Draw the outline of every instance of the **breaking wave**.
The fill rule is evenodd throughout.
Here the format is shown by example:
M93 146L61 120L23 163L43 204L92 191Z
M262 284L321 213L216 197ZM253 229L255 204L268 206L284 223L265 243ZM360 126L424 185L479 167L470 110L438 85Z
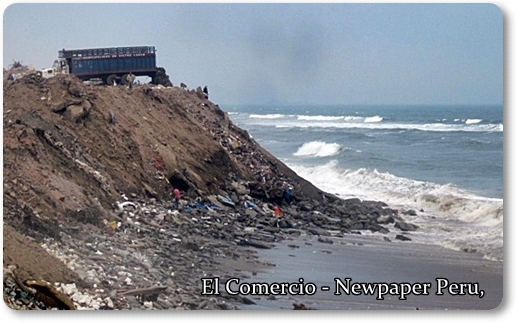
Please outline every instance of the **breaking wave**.
M383 117L377 116L372 116L374 117L369 117L365 118L364 122L367 123L374 123L381 122L383 119Z
M288 116L289 115L279 114L263 114L265 115L259 114L251 114L250 113L249 118L262 119L280 119Z
M423 123L395 122L378 115L365 117L357 116L337 116L315 115L299 115L277 114L232 114L235 118L240 119L247 125L257 125L272 126L278 128L321 128L354 129L409 130L415 130L437 132L503 132L503 123L483 123L483 119L454 119L454 122L447 123L447 119L437 120L431 123Z
M316 116L312 116L300 115L296 117L298 120L313 121L329 121L342 120L346 117L340 116L322 116L320 115Z
M455 132L459 131L468 132L503 132L503 124L451 124L439 123L421 124L399 123L383 123L380 121L365 122L369 118L365 118L363 122L327 122L315 121L302 123L298 123L286 120L278 122L275 126L278 128L325 128L348 129L358 129L405 130L415 130L437 132Z
M483 253L488 259L503 260L503 199L497 199L480 197L449 184L443 185L399 177L389 173L363 168L355 170L339 168L338 161L334 160L322 165L311 167L306 167L294 165L289 166L298 174L326 192L332 193L343 198L359 198L365 200L377 200L385 202L394 208L412 209L422 211L418 216L412 217L409 221L420 226L420 232L413 235L414 240L420 238L423 242L437 244L460 250L473 250Z
M342 148L340 144L334 143L327 143L320 141L314 141L305 143L292 155L297 156L305 156L322 157L326 157L333 156L339 153Z

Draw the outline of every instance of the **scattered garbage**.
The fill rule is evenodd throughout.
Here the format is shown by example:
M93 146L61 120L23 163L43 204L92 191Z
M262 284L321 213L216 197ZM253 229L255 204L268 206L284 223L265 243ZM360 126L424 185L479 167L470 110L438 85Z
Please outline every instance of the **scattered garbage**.
M117 205L119 209L123 210L125 207L130 206L135 209L139 206L135 203L130 201L126 201L124 202L117 202Z
M274 215L278 217L278 216L282 216L283 214L283 213L278 206L275 206L273 209Z

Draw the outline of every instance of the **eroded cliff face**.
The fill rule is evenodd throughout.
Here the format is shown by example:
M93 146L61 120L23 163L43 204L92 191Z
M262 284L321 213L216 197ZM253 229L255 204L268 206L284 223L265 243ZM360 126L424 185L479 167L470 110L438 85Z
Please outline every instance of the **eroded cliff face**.
M6 77L14 71L4 71L3 142L3 240L4 298L12 308L37 309L36 301L20 300L22 288L14 279L32 279L76 285L94 295L74 301L78 306L90 309L137 309L148 307L133 296L132 287L144 288L151 282L161 284L151 290L162 296L157 305L162 309L227 309L228 301L239 302L227 296L219 300L200 297L197 285L207 271L222 277L245 268L252 270L264 264L253 254L255 248L271 248L271 244L300 235L315 236L321 242L332 244L331 238L368 231L377 232L401 240L410 240L406 233L418 229L382 202L342 199L321 191L297 175L253 140L246 131L234 125L224 110L207 98L201 89L189 90L183 87L165 87L146 84L131 87L91 85L64 74L47 80L27 69L20 69L13 81ZM177 187L183 196L181 209L174 211L172 191ZM128 269L134 269L131 278L125 276ZM103 303L82 303L87 300L92 302L102 298ZM291 189L291 196L285 196L287 187Z
M166 88L152 85L136 85L131 89L121 86L102 86L83 83L73 76L62 75L49 79L43 79L30 71L24 71L24 76L15 80L7 80L8 71L4 71L3 120L3 165L4 179L3 208L4 224L37 240L47 237L59 238L60 226L74 227L77 223L95 230L104 225L103 220L115 218L116 204L123 196L142 199L171 200L170 194L174 186L191 198L221 195L226 196L238 190L244 193L268 196L268 190L294 185L294 194L317 201L323 199L320 191L296 174L254 142L246 131L235 126L224 111L198 91L175 87Z

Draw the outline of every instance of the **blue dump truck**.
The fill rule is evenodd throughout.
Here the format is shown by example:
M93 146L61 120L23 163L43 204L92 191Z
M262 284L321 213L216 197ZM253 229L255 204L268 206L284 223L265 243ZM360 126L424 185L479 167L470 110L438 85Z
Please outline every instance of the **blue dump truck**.
M156 66L156 50L154 46L134 46L130 47L92 48L90 49L60 50L58 58L54 63L52 67L41 70L43 78L49 78L59 74L72 74L84 81L97 80L109 85L120 84L125 85L129 83L127 77L131 73L135 76L147 76L152 79L151 83L157 83L156 78L159 70Z

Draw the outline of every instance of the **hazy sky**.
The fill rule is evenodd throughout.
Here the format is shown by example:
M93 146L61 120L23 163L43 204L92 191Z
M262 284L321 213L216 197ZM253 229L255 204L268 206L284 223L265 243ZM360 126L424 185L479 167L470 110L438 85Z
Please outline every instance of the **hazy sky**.
M442 104L503 103L503 13L496 5L476 3L442 4L385 4L381 3L361 4L292 4L234 4L194 3L121 4L114 3L60 4L33 3L29 4L11 4L3 13L3 67L7 69L15 60L39 69L51 65L61 48L67 49L143 45L154 45L157 49L157 65L164 67L175 86L184 81L191 88L207 85L213 102L220 104L303 103L314 104Z

